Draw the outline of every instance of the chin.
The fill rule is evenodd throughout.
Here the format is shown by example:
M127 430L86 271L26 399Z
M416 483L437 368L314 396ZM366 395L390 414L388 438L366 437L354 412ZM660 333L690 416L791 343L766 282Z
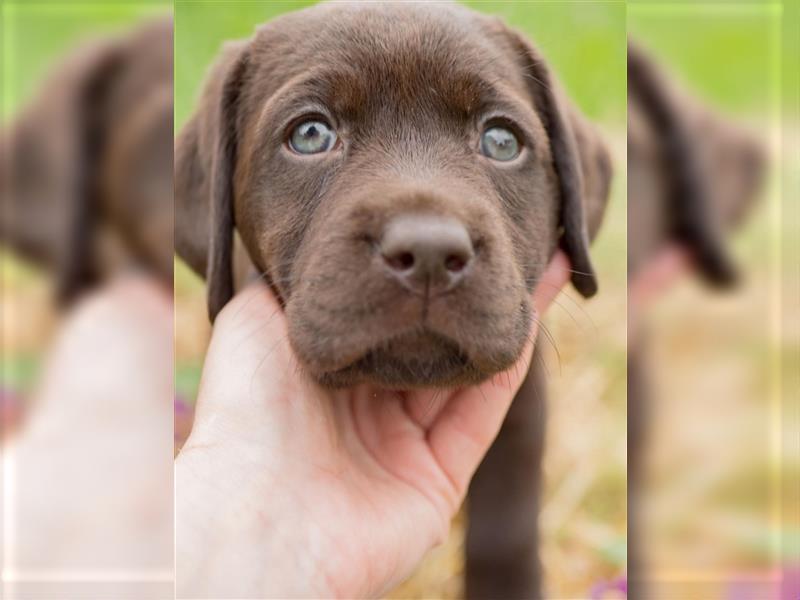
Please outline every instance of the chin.
M453 388L477 384L488 379L493 375L511 366L519 354L509 356L502 362L496 362L487 368L482 368L462 350L456 342L440 334L425 329L385 341L366 351L356 360L343 368L312 374L322 386L333 388L340 388L363 384L373 385L383 389L403 390L425 388Z

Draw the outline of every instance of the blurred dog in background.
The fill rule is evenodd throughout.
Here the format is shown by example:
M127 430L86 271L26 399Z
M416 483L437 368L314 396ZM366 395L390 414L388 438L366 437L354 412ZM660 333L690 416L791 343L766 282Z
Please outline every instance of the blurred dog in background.
M152 20L125 34L104 37L82 45L55 66L39 88L36 96L21 110L2 139L0 240L23 258L39 266L55 278L58 297L65 302L124 268L136 267L158 276L167 287L172 285L174 211L172 199L173 98L172 19Z

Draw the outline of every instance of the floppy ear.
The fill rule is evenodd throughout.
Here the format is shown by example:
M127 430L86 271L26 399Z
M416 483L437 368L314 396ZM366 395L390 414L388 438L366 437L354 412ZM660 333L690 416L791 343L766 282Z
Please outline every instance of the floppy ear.
M239 101L247 70L248 56L246 43L227 44L220 60L211 71L198 111L180 133L176 146L175 199L176 215L176 251L199 274L207 278L207 298L209 315L212 321L233 295L233 268L232 263L234 222L233 199L233 176L237 153Z
M596 132L565 99L541 56L520 34L511 31L512 43L537 111L548 134L554 166L558 176L561 201L560 220L561 232L560 245L569 257L573 271L571 279L573 286L585 297L590 297L597 292L597 280L589 255L589 241L599 227L606 202L612 173L608 152Z
M735 283L738 277L737 270L726 249L718 220L714 218L708 186L709 182L702 170L697 147L693 140L689 125L683 117L674 97L658 68L637 45L628 42L628 91L638 102L644 115L658 140L660 153L659 159L665 166L669 222L669 235L689 249L702 276L712 285L723 287Z
M171 17L160 17L151 21L147 21L120 40L121 49L127 60L116 81L109 100L108 119L102 169L102 214L106 244L116 243L119 261L108 251L100 253L105 270L119 269L119 263L133 262L145 268L147 272L158 276L164 284L172 285L174 257L174 181L173 172L174 154L173 113L173 26Z
M104 150L106 117L105 106L109 90L120 67L121 56L113 43L102 41L81 48L62 62L44 82L37 94L13 124L11 132L4 143L9 162L3 192L6 209L0 221L2 238L22 256L50 270L55 275L57 300L65 304L97 280L100 276L95 253L98 212L98 173Z
M76 115L78 141L74 167L76 179L70 204L71 210L67 224L67 241L64 260L58 272L57 291L60 302L69 302L89 286L95 284L101 276L94 245L96 241L97 225L101 218L100 179L99 175L107 142L108 112L106 107L109 94L124 59L118 49L114 47L104 51L97 59L87 78L80 85L77 104Z

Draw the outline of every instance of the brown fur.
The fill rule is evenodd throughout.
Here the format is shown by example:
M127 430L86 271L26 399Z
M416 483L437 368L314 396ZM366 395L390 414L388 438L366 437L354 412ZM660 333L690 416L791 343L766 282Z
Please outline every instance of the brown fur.
M3 140L2 196L3 202L0 237L23 257L39 265L57 277L60 297L65 300L122 268L133 265L146 268L171 286L173 254L172 151L172 23L169 18L150 22L125 35L93 40L71 52L42 83L36 96L22 110Z
M628 126L628 167L629 223L628 236L629 276L633 276L661 248L670 241L682 244L692 253L698 270L710 283L731 284L736 277L734 263L726 251L724 239L752 208L762 183L766 167L765 152L756 136L738 124L699 102L680 87L670 75L639 46L632 43L629 47Z
M544 62L532 46L500 22L455 5L388 4L323 5L281 17L265 25L249 40L229 44L211 72L198 110L179 135L176 151L177 252L199 273L208 277L210 315L214 317L233 293L233 244L235 228L257 272L270 284L286 308L292 347L309 373L326 385L337 386L367 381L390 387L464 384L481 380L513 364L525 343L530 321L529 293L559 243L572 258L575 287L588 296L597 288L588 255L589 232L597 229L608 192L609 158L596 133L564 99ZM427 301L407 294L383 272L374 244L393 215L420 213L455 218L465 226L478 250L469 276L447 296ZM284 144L292 124L305 114L322 114L338 131L342 147L319 156L297 156ZM492 162L477 152L482 123L491 116L510 123L525 147L513 163Z

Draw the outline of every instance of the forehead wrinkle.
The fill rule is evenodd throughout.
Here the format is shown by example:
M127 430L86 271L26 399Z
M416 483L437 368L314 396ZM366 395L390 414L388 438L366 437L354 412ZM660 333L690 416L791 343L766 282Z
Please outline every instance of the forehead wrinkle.
M268 137L282 119L290 118L293 113L310 108L316 105L326 109L329 105L329 95L324 86L319 83L325 80L320 73L313 72L310 74L306 71L295 75L283 83L261 106L254 133L260 138Z
M380 108L408 109L468 118L492 103L495 98L494 80L519 81L519 74L508 54L491 39L474 19L455 6L351 5L332 4L319 6L302 19L293 19L291 25L270 27L272 39L281 41L270 48L262 39L259 50L271 64L281 56L283 74L294 76L308 71L309 65L314 65L315 75L309 78L308 100L323 103L342 118L363 116L380 112ZM297 28L294 36L287 36L286 31Z
M504 95L490 80L473 71L432 72L423 68L415 68L404 74L397 73L392 67L382 69L371 63L362 73L355 67L333 69L326 79L322 94L327 96L328 104L336 114L345 118L362 118L369 114L375 115L389 112L400 114L427 112L439 115L448 115L468 119L501 101Z
M523 112L529 102L521 98L518 88L519 74L510 62L507 54L485 39L454 39L451 31L389 28L392 31L358 31L358 35L347 44L330 44L331 33L353 30L341 22L339 27L330 28L285 58L283 72L287 79L262 105L257 127L258 135L270 134L266 127L274 128L278 121L318 105L331 111L334 117L357 125L376 118L409 119L446 118L449 123L468 121L493 110L503 111L512 116ZM311 55L317 65L308 70Z
M417 107L429 103L436 107L444 106L454 112L470 116L482 104L492 101L494 94L493 81L507 79L515 75L508 62L508 56L478 36L465 40L454 36L452 31L438 23L433 29L417 28L390 28L384 31L358 31L348 38L352 42L345 45L330 44L327 52L320 55L321 63L330 74L335 98L340 103L343 112L354 111L377 99L381 104L392 98L398 104Z
M399 85L387 72L378 77L360 74L353 69L335 68L331 69L319 68L316 72L297 75L281 86L264 105L259 123L260 127L265 126L264 116L268 114L274 117L300 112L318 105L333 112L336 117L346 119L363 119L366 112L383 113L389 111L402 114L410 110L414 112L427 109L436 114L448 114L468 118L496 106L509 107L513 104L500 86L474 73L451 73L447 79L420 77L412 89Z

